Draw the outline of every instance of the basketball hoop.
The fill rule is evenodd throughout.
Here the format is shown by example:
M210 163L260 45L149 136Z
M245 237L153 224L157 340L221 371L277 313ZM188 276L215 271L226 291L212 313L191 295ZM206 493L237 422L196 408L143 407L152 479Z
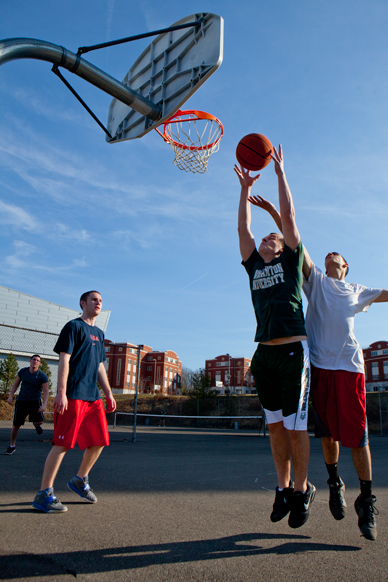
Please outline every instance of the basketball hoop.
M180 169L186 171L190 171L194 173L202 173L206 172L209 158L211 154L218 151L220 142L224 132L222 123L214 116L206 112L191 110L183 111L179 110L173 116L164 123L164 128L163 135L156 127L156 130L173 149L175 154L174 164Z

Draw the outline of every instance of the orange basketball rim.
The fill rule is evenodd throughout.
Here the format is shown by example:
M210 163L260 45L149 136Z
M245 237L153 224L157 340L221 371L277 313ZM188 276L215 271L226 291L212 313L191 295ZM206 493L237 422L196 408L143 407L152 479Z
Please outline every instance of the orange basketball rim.
M156 130L163 138L166 142L170 144L175 154L174 164L181 170L190 171L194 173L202 173L206 172L209 158L211 154L218 151L221 139L224 133L224 129L220 120L214 116L206 112L195 110L178 110L173 116L164 123L163 135L156 127Z

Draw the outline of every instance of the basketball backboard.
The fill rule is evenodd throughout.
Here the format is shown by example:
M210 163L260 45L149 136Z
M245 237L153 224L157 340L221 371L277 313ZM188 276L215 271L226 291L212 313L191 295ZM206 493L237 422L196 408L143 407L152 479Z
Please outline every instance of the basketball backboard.
M210 13L197 13L177 21L173 26L200 21L197 26L163 33L156 37L135 62L122 83L161 107L160 119L153 121L115 98L112 101L109 109L107 127L113 138L106 137L107 142L112 143L141 137L170 118L221 65L223 57L223 17Z

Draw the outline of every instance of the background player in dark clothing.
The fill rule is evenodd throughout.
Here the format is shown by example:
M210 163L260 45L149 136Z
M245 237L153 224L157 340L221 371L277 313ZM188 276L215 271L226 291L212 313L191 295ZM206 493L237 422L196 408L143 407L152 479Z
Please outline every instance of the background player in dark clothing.
M8 399L8 404L13 405L13 397L21 382L20 391L15 404L15 409L11 434L10 445L5 454L12 455L16 449L16 441L20 427L24 424L26 417L29 416L29 421L33 423L38 434L42 434L43 431L41 427L44 419L43 413L47 406L49 394L49 386L47 377L39 368L41 363L41 359L39 355L33 355L30 360L30 366L19 370L17 377L11 389L10 395ZM41 397L43 389L43 404Z

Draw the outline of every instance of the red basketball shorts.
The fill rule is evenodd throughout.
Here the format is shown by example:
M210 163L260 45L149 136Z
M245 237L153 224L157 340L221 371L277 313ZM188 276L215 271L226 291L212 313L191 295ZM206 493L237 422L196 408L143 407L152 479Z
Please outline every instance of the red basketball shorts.
M316 427L316 436L321 438L331 436L335 441L339 441L345 447L356 448L368 445L366 410L365 381L364 374L340 370L330 370L322 369L311 366L311 392L314 408Z
M76 441L81 450L94 446L105 446L109 445L109 436L105 412L103 406L102 399L92 402L80 400L74 400L68 399L68 407L62 415L56 412L54 415L54 436L52 442L53 445L62 446L68 449L74 448Z

